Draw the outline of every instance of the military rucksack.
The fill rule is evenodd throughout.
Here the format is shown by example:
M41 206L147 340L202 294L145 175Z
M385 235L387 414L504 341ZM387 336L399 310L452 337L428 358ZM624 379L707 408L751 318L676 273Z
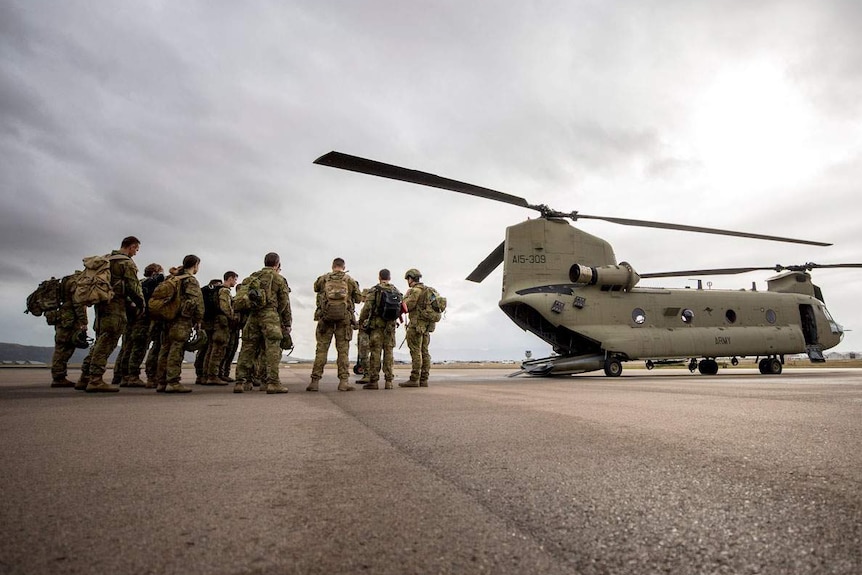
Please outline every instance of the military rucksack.
M348 297L349 287L346 275L340 274L336 276L329 274L324 281L323 298L321 305L321 317L324 321L337 322L344 321L349 318Z
M118 254L104 256L92 256L83 258L84 269L79 276L76 288L73 295L73 300L75 304L91 306L99 303L111 301L115 295L110 264L114 261L129 259L126 255Z
M159 273L160 274L155 274L141 281L141 287L145 302L148 303L151 296L156 287L163 282L165 278L163 274Z
M201 291L202 291L204 303L204 320L208 321L212 321L216 316L221 314L221 310L219 304L219 296L220 290L226 286L218 284L220 285L208 286L204 286Z
M267 293L262 284L260 277L260 272L256 272L247 278L238 286L233 305L234 310L240 312L253 311L263 308L267 302Z
M44 313L54 311L60 308L62 303L61 286L61 279L52 278L42 281L36 289L27 297L25 313L29 313L35 316L40 316Z
M189 274L182 274L178 275L171 275L157 286L154 290L150 298L148 308L150 318L157 320L168 321L174 320L179 314L182 304L181 291L183 279L189 277Z
M402 297L400 293L395 289L378 289L377 315L386 321L394 321L401 315Z
M432 322L439 322L442 318L447 306L447 299L439 294L433 287L425 286L423 293L420 297L418 304L419 319Z

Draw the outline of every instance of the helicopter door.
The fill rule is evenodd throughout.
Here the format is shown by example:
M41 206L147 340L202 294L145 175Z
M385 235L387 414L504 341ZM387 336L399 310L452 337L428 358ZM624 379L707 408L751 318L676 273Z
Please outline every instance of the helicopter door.
M801 326L806 346L806 351L811 361L816 362L823 362L825 359L822 353L822 347L819 343L815 314L812 306L808 304L799 304Z

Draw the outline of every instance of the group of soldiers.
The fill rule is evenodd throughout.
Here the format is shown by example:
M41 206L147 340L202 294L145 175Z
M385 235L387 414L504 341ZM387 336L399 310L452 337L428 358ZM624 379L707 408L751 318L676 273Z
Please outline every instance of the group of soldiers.
M234 385L233 393L250 392L256 384L268 394L288 393L278 374L283 349L292 349L290 287L282 274L279 254L272 252L264 256L264 267L239 283L238 273L229 270L202 289L196 277L201 259L194 255L187 255L180 266L170 268L167 278L161 265L153 263L146 267L141 281L133 258L139 252L141 240L130 235L109 255L112 298L94 305L96 338L82 364L82 373L77 383L67 379L67 363L87 332L87 307L76 303L73 297L80 272L62 279L61 304L55 324L55 347L52 365L52 387L71 387L93 393L118 392L121 387L143 387L166 393L189 393L193 389L180 382L185 351L196 351L196 385ZM362 342L367 341L367 360L362 360L364 389L378 389L381 369L384 377L384 389L393 389L393 356L396 326L408 315L406 340L411 353L412 367L409 380L398 383L402 387L427 387L431 361L428 345L436 323L420 317L424 288L419 270L413 268L404 275L409 288L404 296L392 283L389 269L379 270L378 284L362 292L357 282L345 272L345 260L335 257L330 272L320 276L313 285L316 296L316 353L307 392L317 392L333 337L337 353L338 391L351 391L356 388L349 383L349 343L358 328ZM150 311L150 302L158 286L169 279L176 288L178 311L172 319L158 319ZM122 346L116 360L111 382L104 379L108 360L122 337ZM235 379L230 377L230 367L239 348ZM364 304L357 320L356 304ZM142 366L147 380L141 378Z

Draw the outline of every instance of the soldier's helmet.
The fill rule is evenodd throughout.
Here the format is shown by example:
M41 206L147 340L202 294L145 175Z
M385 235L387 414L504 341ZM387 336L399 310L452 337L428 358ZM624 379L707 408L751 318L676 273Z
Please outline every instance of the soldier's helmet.
M421 273L418 269L412 268L405 273L405 279L407 279L411 278L417 281L422 277Z
M203 348L207 343L207 336L205 331L194 329L184 345L184 351L197 351Z

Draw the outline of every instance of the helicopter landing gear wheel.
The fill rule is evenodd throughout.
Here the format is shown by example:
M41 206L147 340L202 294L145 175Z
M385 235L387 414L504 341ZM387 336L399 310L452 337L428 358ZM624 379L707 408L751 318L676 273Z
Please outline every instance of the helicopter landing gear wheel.
M782 373L783 366L780 360L776 357L771 357L769 358L765 358L760 361L758 365L760 373L767 375L778 375Z
M687 367L688 367L689 371L693 373L698 367L699 364L695 358L691 358Z
M616 358L607 358L604 363L604 372L606 376L611 377L616 377L620 376L623 368L621 362Z
M703 375L716 375L718 371L718 364L715 360L707 359L703 359L698 364L698 371Z
M654 369L655 365L651 360L647 360L645 363L645 366L647 370L651 370Z

